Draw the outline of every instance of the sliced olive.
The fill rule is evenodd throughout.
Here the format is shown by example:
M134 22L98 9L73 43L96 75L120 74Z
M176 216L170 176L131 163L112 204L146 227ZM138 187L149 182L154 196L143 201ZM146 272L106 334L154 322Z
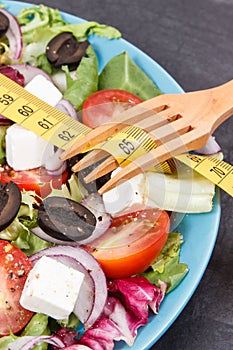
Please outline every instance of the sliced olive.
M68 241L70 240L75 241L79 241L90 237L94 230L96 225L96 218L93 213L79 203L64 197L53 196L47 198L43 200L38 209L38 214L37 221L40 228L45 232L51 236L57 239Z
M17 185L13 182L11 182L3 184L0 181L0 231L1 231L8 227L15 218L16 217L20 207L21 203L21 193Z
M0 13L0 38L6 33L9 27L9 21L8 17L1 12Z
M78 178L80 182L83 186L88 192L89 193L95 193L110 179L111 175L111 173L109 173L101 177L100 177L93 181L88 183L85 182L84 178L93 170L105 160L107 158L105 158L101 160L74 174L78 177ZM67 161L68 165L69 170L70 169L81 159L80 155L71 158Z
M63 32L51 39L46 48L46 55L48 60L55 68L59 68L63 65L68 65L70 70L76 69L81 60L86 54L86 50L89 44L88 40L81 42L77 41L73 34L69 32Z

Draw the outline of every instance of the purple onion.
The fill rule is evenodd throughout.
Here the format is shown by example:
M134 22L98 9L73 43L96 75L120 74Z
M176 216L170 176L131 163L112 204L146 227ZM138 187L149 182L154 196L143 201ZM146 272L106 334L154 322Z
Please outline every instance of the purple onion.
M9 57L10 59L15 60L19 59L21 55L23 46L22 36L22 32L19 24L16 18L16 17L6 10L2 8L0 10L9 20L9 27L5 35L8 39L9 43L9 51L10 49Z
M101 267L95 258L83 248L76 246L72 246L60 245L58 246L50 247L32 255L29 259L33 262L37 261L40 257L45 256L56 257L58 256L63 257L67 257L67 259L73 259L81 265L87 270L94 283L94 287L92 291L94 298L91 306L90 303L90 299L88 300L83 299L83 300L76 304L74 312L79 319L80 316L78 315L81 305L83 309L91 307L91 311L89 315L84 323L86 329L90 328L94 323L100 316L103 310L106 303L107 297L107 287L106 278L104 273ZM84 302L87 302L87 305L84 305Z
M62 112L68 115L74 119L77 120L79 120L77 112L75 108L71 102L65 99L61 99L57 105L55 107Z
M52 82L53 82L50 76L41 69L31 65L27 64L11 64L10 66L18 71L23 75L25 80L25 84L26 84L30 81L37 75L42 75L48 80Z
M218 144L213 136L210 136L207 141L206 145L203 147L196 150L195 151L196 153L205 155L209 155L217 153L221 151L221 148L219 144Z

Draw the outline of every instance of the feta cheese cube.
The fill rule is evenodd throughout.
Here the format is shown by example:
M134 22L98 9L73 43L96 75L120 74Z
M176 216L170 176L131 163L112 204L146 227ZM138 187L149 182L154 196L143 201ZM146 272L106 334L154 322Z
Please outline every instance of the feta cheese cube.
M15 170L27 170L43 166L48 158L54 155L54 146L33 132L17 124L14 124L8 128L6 134L6 162ZM61 100L62 96L61 92L48 80L43 75L36 75L25 87L25 89L52 106L54 106Z
M51 257L43 256L35 265L30 272L25 283L21 297L20 304L25 308L32 311L45 314L56 319L66 319L73 310L82 284L84 278L84 274L62 263Z
M27 170L36 168L45 165L47 158L54 156L54 146L31 131L18 124L13 124L7 129L6 136L6 159L8 164L15 170Z
M141 209L145 208L145 178L144 174L140 174L124 182L119 184L115 187L109 191L103 194L103 200L105 208L107 213L111 214L113 217L127 212L128 211L132 211ZM112 178L118 172L120 171L120 167L112 173Z
M52 106L55 106L62 98L62 94L54 84L43 76L44 75L37 75L26 84L25 89L31 93L45 102Z

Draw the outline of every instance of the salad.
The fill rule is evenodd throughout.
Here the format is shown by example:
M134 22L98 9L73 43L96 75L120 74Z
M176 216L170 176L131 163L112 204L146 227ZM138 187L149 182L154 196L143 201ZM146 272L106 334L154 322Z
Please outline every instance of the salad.
M172 232L171 227L177 216L173 212L194 213L211 211L215 190L212 183L183 166L176 173L167 175L148 172L136 177L129 183L100 197L97 191L106 178L87 185L84 180L85 171L73 174L71 168L77 158L62 163L59 157L62 151L43 141L33 133L1 116L0 122L1 186L0 247L1 251L0 276L4 284L0 296L0 349L47 349L49 343L54 349L113 349L116 341L122 340L132 347L139 327L146 324L151 313L157 314L166 294L174 290L187 274L188 266L178 258L183 240L182 232ZM125 109L144 100L162 93L159 89L126 52L114 56L99 70L100 54L91 42L92 35L100 36L109 40L116 40L122 36L117 29L94 22L70 24L65 21L59 11L41 5L23 9L16 17L3 7L0 11L1 19L1 61L0 72L57 108L93 128ZM217 153L220 147L210 138L208 145L200 152ZM10 97L3 95L0 103L10 103Z

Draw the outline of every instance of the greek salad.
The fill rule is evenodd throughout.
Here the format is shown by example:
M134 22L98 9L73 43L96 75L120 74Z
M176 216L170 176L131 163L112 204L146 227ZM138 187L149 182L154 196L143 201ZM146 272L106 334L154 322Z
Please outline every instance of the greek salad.
M146 325L151 314L157 314L164 298L181 282L188 272L188 265L180 260L183 238L182 233L174 230L177 214L211 212L215 189L212 183L183 165L172 174L161 174L151 171L138 175L129 181L100 196L98 190L114 173L106 175L88 184L84 180L90 167L74 174L71 167L84 155L78 155L65 162L60 160L61 150L20 125L0 114L0 349L17 350L37 349L42 350L49 348L71 350L112 349L119 340L132 347L139 327ZM100 71L99 65L101 54L90 39L95 35L114 41L122 37L116 28L95 22L67 23L59 10L40 5L23 8L15 17L4 5L0 9L0 72L36 96L92 129L114 117L122 111L145 100L163 93L135 62L126 51L111 57ZM210 138L206 147L197 151L206 154L220 153L220 148L214 139ZM12 95L1 91L0 102L8 107L13 100ZM30 106L23 105L20 113L30 113Z

